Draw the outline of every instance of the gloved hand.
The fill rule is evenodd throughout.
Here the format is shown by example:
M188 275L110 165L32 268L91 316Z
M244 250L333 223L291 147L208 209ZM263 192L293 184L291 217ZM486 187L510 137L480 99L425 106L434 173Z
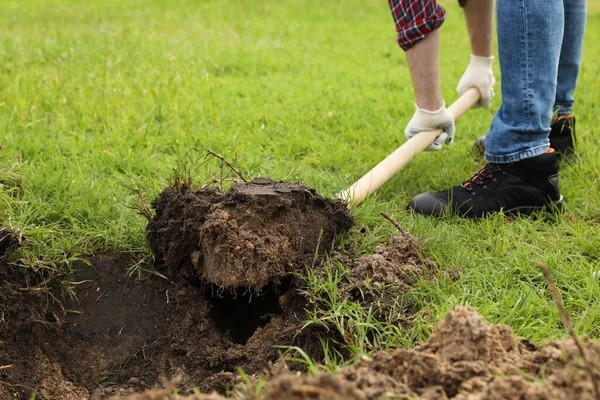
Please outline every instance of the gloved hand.
M481 99L473 108L483 107L487 109L491 106L493 97L495 95L493 87L495 80L493 75L492 64L495 57L484 57L471 55L471 61L465 72L460 80L456 90L459 96L472 87L478 88L481 94Z
M443 131L436 139L425 151L436 151L441 149L443 144L452 144L455 130L453 116L445 109L445 102L437 111L430 111L422 109L415 105L416 111L405 129L405 136L409 139L420 132L434 130L439 128L443 130Z

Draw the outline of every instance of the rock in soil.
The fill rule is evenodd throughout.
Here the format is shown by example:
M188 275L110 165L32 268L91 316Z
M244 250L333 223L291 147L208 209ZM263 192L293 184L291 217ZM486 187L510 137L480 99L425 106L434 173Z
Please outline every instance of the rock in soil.
M157 259L164 264L167 272L189 274L190 267L195 268L203 280L228 289L248 288L258 292L269 283L277 284L292 271L313 263L315 256L330 250L336 236L352 227L353 220L345 204L340 201L321 197L315 190L298 183L277 182L269 179L262 178L246 183L233 185L226 195L211 189L179 193L167 188L154 203L156 214L148 226L147 233L150 245Z

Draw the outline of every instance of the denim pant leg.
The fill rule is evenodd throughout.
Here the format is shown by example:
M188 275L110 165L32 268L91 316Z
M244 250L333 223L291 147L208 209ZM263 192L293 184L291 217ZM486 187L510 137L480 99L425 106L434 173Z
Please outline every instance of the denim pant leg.
M565 16L564 21L564 33L559 62L557 88L556 98L554 107L554 111L558 116L571 115L574 102L573 93L577 83L577 79L580 67L584 33L586 22L586 0L564 0L564 10Z
M550 123L556 95L557 78L560 50L563 36L564 14L564 0L497 0L497 26L498 46L501 75L502 105L495 115L485 141L486 159L494 163L509 163L536 156L545 152L549 146Z

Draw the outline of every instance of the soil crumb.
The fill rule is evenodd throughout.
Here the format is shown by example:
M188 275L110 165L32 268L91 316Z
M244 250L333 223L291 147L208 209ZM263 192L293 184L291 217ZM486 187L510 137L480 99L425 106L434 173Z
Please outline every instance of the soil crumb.
M337 376L326 374L319 374L314 376L306 375L299 376L295 375L285 375L275 380L267 386L264 396L267 399L312 400L310 399L331 400L348 400L346 399L367 400L366 396L359 389L355 384Z
M315 190L298 183L277 182L266 178L259 178L247 183L233 185L226 195L211 189L178 193L171 189L164 190L154 204L156 215L147 228L147 235L154 254L170 273L176 273L182 270L187 275L191 267L197 270L201 278L221 288L233 289L248 288L260 293L261 289L269 284L278 283L291 272L313 263L315 256L330 250L336 236L352 227L353 220L345 204L340 201L321 197Z

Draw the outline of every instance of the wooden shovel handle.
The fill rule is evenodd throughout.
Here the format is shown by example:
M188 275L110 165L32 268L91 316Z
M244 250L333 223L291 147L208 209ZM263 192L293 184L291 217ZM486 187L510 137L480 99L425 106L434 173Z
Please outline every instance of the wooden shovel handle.
M405 166L418 154L428 147L442 131L440 128L432 131L422 132L412 137L347 189L339 193L337 197L347 202L351 203L360 204L368 195L373 193L379 188L401 169ZM480 100L480 91L476 88L471 88L456 100L453 104L448 107L448 110L456 121Z

